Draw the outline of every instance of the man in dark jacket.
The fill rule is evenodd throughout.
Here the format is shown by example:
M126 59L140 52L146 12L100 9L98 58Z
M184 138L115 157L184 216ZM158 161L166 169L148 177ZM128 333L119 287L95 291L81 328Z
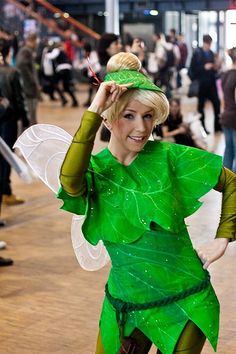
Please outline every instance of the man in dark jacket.
M0 122L0 135L11 149L14 144L17 137L18 120L21 120L23 127L27 127L29 125L28 114L25 105L22 86L20 80L19 72L14 68L9 66L10 56L9 58L10 46L4 41L0 41L0 53L2 60L0 63L0 90L3 97L7 98L9 102L9 106L3 115ZM10 177L11 167L0 154L0 184L3 203L7 205L15 205L23 203L24 201L16 197L12 192Z
M37 109L38 99L40 96L40 89L37 76L36 65L34 56L34 52L37 47L37 33L32 33L27 36L25 44L18 52L16 59L16 65L21 75L23 82L23 87L25 96L25 100L26 104L29 114L30 125L37 124Z
M197 48L194 52L192 57L189 71L189 75L191 80L198 80L199 82L198 107L198 111L201 115L201 120L205 129L205 121L204 106L207 99L211 101L213 106L214 112L214 126L215 132L221 131L221 126L219 122L220 110L220 102L217 91L216 82L216 72L215 55L210 48L212 43L212 39L210 35L203 35L203 44L202 48Z

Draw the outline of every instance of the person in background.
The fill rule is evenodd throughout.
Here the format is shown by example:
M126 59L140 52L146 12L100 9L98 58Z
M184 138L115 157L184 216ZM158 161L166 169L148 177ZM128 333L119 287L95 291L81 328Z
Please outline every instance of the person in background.
M142 64L142 69L145 70L146 70L147 62L146 53L146 49L144 41L140 38L139 37L135 37L133 40L132 44L130 48L130 52L134 54L138 57Z
M19 37L18 39L19 34L18 31L15 31L13 34L11 42L12 52L12 56L11 61L12 59L12 65L15 66L16 66L16 58L19 48Z
M40 87L38 81L38 77L36 69L35 55L35 51L37 47L37 43L38 37L36 33L30 33L26 38L24 46L20 48L17 54L16 59L16 66L20 73L23 83L23 88L25 96L25 100L29 114L30 125L37 124L37 108L38 100L40 96Z
M1 126L6 116L5 115L9 106L9 100L6 98L2 96L1 89L0 92L0 128L1 130ZM2 196L3 190L3 185L2 187L3 182L0 176L0 217L1 215ZM0 241L0 249L4 248L6 247L6 243L4 241ZM5 226L5 222L0 218L0 227L1 227ZM2 157L0 153L0 165L3 158L3 155ZM1 171L0 169L0 175L3 173L2 169Z
M99 72L99 77L102 81L103 80L106 74L106 65L108 61L113 55L118 53L121 51L122 47L119 36L113 33L109 33L105 32L107 33L103 33L98 42L97 49L98 56L100 65L101 65L101 68Z
M175 143L185 145L187 146L198 147L193 138L192 137L191 131L189 127L183 120L183 116L181 112L181 108L180 101L178 98L173 98L169 101L170 105L170 111L168 116L165 122L163 123L162 128L162 132L163 138L168 138L166 139L172 138Z
M156 49L155 51L158 62L158 71L155 77L155 83L161 87L165 92L168 99L171 98L172 94L173 87L172 82L173 76L180 59L180 53L179 49L177 45L172 43L169 35L166 35L165 38L160 34L156 34Z
M177 38L176 30L175 28L171 28L169 31L168 35L170 39L170 42L176 45L178 41L178 36Z
M2 96L1 91L0 92L0 126L3 121L4 121L5 117L5 115L9 106L9 100ZM0 267L4 266L8 266L13 264L13 260L8 258L0 257ZM2 195L2 182L3 182L0 176L0 215L1 217L1 213ZM0 250L5 249L7 245L5 241L1 241L0 239ZM5 222L0 218L0 227L1 227L5 226ZM0 162L3 157L0 154ZM2 172L2 170L0 170L0 175Z
M214 112L214 131L218 132L222 130L219 120L220 116L220 101L218 95L216 83L216 78L217 70L215 60L215 55L211 49L212 39L210 35L206 34L207 35L203 35L203 46L195 50L192 56L190 65L189 70L189 76L191 80L199 80L198 110L201 115L201 119L203 126L207 133L209 133L206 128L204 108L206 100L210 100L213 106Z
M55 79L56 85L60 85L62 82L64 92L59 96L62 100L62 104L63 106L67 104L67 99L65 98L63 93L68 93L71 98L72 102L71 107L78 107L79 105L78 101L76 97L75 92L73 81L73 71L72 64L65 51L64 45L63 41L59 43L54 45L54 48L49 52L45 53L46 58L53 61L53 65L55 68Z
M9 65L10 61L10 46L7 42L2 40L0 43L0 52L2 61L0 61L0 85L1 95L9 101L9 105L1 120L0 129L0 135L10 148L12 148L17 138L18 130L18 121L20 121L23 128L29 127L29 122L28 113L25 102L24 91L21 82L19 71ZM12 193L12 189L10 176L11 172L11 168L7 161L0 155L0 179L2 198L3 204L8 206L21 204L25 201Z
M222 75L222 86L224 97L224 107L223 112L221 116L221 123L223 128L223 132L225 137L225 145L224 158L223 160L224 166L230 169L236 173L236 47L229 49L228 54L232 61L232 68Z
M122 35L121 39L123 47L123 50L126 52L130 52L134 37L133 39L133 36L128 32L123 32Z
M49 40L47 45L44 48L42 52L41 59L40 71L41 73L41 81L42 91L47 94L48 94L51 100L53 101L57 100L57 97L55 97L55 93L57 93L61 101L62 106L64 106L67 102L67 100L61 87L60 88L60 83L58 80L57 74L55 71L55 65L53 59L50 59L47 54L51 52L54 48L55 46L55 42L51 40Z
M83 106L88 107L91 103L92 97L97 88L98 84L93 76L94 72L97 77L99 76L99 71L101 70L101 66L99 63L97 52L93 50L91 44L87 42L85 42L83 46L83 56L81 61L79 65L79 68L84 77L87 79L89 84L88 97L86 101L83 105ZM90 70L89 68L90 65Z
M73 63L75 59L75 50L72 39L72 34L68 33L67 37L64 43L65 52L73 67Z
M181 87L182 85L182 83L181 70L186 67L186 63L188 55L188 50L186 42L184 40L184 35L181 33L180 33L177 38L177 42L176 43L179 49L180 54L180 58L179 62L177 66L177 75L176 80L177 88Z
M98 42L97 50L99 61L101 68L99 72L99 80L103 80L106 74L106 66L109 59L114 55L120 52L122 48L122 47L119 36L113 33L109 33L105 32L107 33L103 33ZM110 137L110 133L108 129L107 129L105 125L103 125L101 129L101 133L100 137L102 141L107 142L109 141Z

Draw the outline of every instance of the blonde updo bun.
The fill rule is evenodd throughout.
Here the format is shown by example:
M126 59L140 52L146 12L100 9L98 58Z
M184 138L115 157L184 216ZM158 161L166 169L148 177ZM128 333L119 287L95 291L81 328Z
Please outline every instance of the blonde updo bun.
M137 56L131 53L124 52L120 52L120 53L113 55L109 60L107 64L107 71L108 73L115 72L122 70L133 70L140 71L142 65L140 61Z

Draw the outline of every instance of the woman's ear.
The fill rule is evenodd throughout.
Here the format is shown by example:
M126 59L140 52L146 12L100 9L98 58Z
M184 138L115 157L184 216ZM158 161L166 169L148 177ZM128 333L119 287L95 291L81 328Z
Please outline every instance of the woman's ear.
M113 130L112 129L112 126L110 122L105 118L104 117L103 122L104 124L109 131Z

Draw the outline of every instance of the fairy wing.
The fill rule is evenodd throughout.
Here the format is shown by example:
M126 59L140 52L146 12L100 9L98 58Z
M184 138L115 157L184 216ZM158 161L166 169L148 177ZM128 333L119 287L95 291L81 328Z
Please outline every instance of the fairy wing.
M60 128L52 125L42 124L38 124L30 127L21 134L15 143L14 148L18 148L34 172L55 194L60 189L59 175L59 171L66 152L71 142L72 138L67 132Z
M56 126L47 124L39 124L31 126L20 135L15 144L14 147L19 149L27 162L34 172L53 192L57 193L60 187L59 174L63 160L72 140L72 136L62 129ZM97 270L106 265L109 260L108 254L101 240L96 246L93 246L87 242L83 235L81 228L84 220L84 216L73 215L71 230L72 243L76 257L82 268L91 271Z
M82 268L90 271L94 271L99 269L103 267L108 263L110 259L105 247L104 246L101 240L95 247L86 241L83 235L81 228L82 224L84 220L84 216L74 215L72 219L71 230L71 235L73 248L77 259L80 264Z

